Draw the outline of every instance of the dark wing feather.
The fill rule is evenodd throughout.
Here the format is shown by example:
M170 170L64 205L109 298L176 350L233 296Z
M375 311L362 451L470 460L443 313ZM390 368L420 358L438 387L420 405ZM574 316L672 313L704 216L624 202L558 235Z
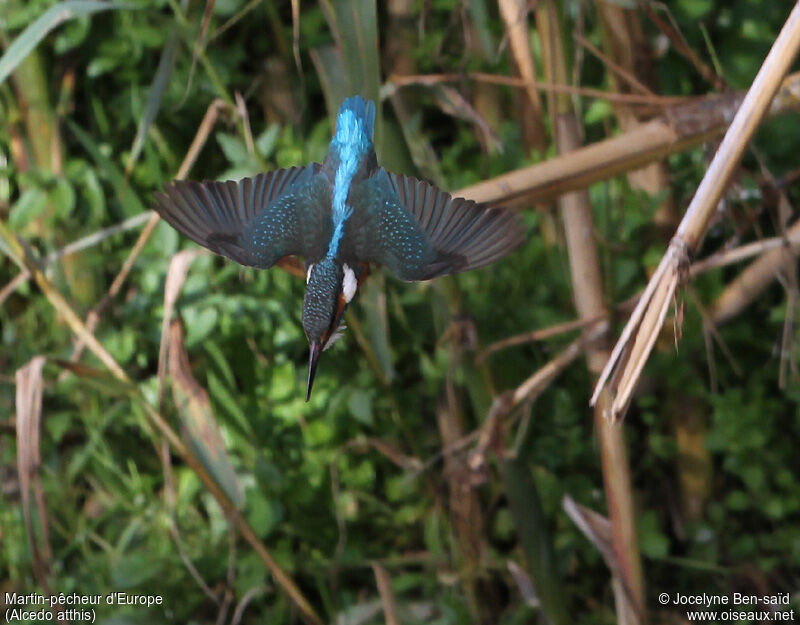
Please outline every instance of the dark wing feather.
M456 198L426 182L380 169L373 177L362 185L364 190L355 194L356 205L377 207L358 212L369 215L369 227L364 229L371 234L356 241L356 254L360 259L384 264L399 278L410 281L425 280L441 275L465 271L484 266L501 258L512 251L524 241L525 226L519 215L507 209L486 207L462 198Z
M311 214L320 212L315 205L314 179L320 165L312 164L308 166L277 170L237 181L213 182L175 181L165 186L164 192L156 195L154 208L170 225L202 246L244 265L266 268L288 254L306 254L312 242L299 235L298 223L310 220Z

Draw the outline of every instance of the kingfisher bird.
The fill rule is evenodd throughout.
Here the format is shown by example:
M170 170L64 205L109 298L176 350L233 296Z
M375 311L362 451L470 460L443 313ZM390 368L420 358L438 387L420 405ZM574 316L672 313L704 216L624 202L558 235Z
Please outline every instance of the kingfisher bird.
M157 194L154 208L173 228L203 246L243 265L266 269L288 255L304 256L307 284L301 320L310 346L306 401L309 401L321 352L337 338L342 318L372 264L383 265L402 281L422 281L487 265L517 248L525 238L522 218L508 209L481 206L470 200L454 197L425 181L389 172L378 165L374 144L375 103L356 95L341 103L330 148L323 162L276 170L236 181L217 182L173 181Z

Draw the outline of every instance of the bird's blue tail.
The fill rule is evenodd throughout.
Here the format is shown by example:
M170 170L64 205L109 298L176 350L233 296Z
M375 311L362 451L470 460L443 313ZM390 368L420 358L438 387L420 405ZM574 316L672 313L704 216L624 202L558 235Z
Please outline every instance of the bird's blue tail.
M360 120L364 123L365 130L370 138L374 137L375 105L371 100L368 100L358 95L345 99L342 103L340 107L338 116L340 119L344 111L349 110Z

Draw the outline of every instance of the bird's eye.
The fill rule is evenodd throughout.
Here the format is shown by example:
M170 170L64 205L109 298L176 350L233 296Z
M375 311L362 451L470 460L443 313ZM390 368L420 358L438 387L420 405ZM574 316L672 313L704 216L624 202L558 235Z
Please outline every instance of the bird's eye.
M344 274L342 288L342 292L347 303L351 301L357 289L358 283L357 279L353 270L345 263L343 266Z
M314 264L310 264L307 270L307 285L310 280L311 273L314 266Z

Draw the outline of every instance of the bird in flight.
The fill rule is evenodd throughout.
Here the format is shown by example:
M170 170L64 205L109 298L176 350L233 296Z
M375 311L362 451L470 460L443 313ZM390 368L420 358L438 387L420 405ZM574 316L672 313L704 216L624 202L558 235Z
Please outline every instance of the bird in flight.
M342 318L372 264L382 265L403 281L422 281L487 265L514 250L524 241L524 224L519 215L506 209L485 207L470 200L455 198L428 182L390 172L379 166L373 143L375 104L355 95L341 104L330 149L323 162L276 170L236 181L217 182L173 181L156 195L154 210L174 228L200 245L243 265L266 269L288 255L297 255L305 258L307 286L303 304L302 323L310 346L306 401L310 396L321 352L335 340Z

